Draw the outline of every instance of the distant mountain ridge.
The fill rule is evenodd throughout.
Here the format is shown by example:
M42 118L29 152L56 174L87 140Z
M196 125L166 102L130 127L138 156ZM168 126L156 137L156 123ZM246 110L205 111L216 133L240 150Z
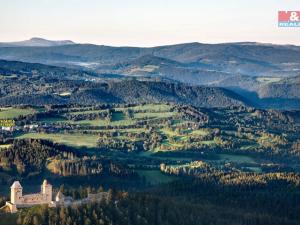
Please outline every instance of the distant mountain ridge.
M201 85L217 87L225 87L255 102L259 105L265 99L269 99L267 105L272 100L280 100L278 106L282 103L282 108L289 107L289 102L285 99L293 99L293 106L300 107L300 99L297 90L300 90L299 84L295 83L292 87L293 92L287 92L289 86L280 84L275 87L279 90L273 91L277 82L300 74L300 46L266 44L247 42L216 44L189 43L146 48L132 47L114 47L101 45L83 44L76 44L72 42L66 45L58 45L46 47L28 47L20 46L0 47L0 59L33 63L38 63L82 70L87 70L91 71L100 77L106 76L115 79L122 79L125 77L148 77L158 79L185 83L191 85Z
M296 71L300 69L300 46L262 44L256 43L238 43L210 44L192 43L162 46L148 48L128 47L115 47L99 45L85 44L76 44L68 41L67 46L63 40L63 43L59 42L49 48L43 48L36 46L32 46L30 50L21 46L10 46L10 48L0 48L0 58L10 60L51 64L55 64L60 63L69 66L77 65L94 69L101 69L102 66L113 65L132 61L134 62L141 57L148 56L158 57L162 60L171 60L178 63L184 64L193 69L197 68L201 70L253 76L264 75L268 72L268 75L291 74L297 75ZM91 68L90 64L94 64Z
M0 42L0 47L49 47L67 45L71 45L76 44L72 41L68 40L54 41L48 40L41 38L40 38L35 37L28 40L16 42Z

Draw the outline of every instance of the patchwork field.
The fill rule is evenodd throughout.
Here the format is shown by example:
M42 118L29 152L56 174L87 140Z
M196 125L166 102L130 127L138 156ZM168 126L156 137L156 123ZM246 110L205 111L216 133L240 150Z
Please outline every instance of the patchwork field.
M142 105L120 105L96 107L92 106L60 107L48 110L44 108L36 109L28 109L6 108L0 114L4 119L9 114L11 118L35 113L33 120L25 123L39 125L34 129L21 129L15 133L15 139L43 139L81 149L88 149L96 154L105 155L122 161L127 160L131 161L142 160L142 166L137 167L138 174L145 177L146 181L154 184L169 181L167 176L159 171L159 164L167 162L173 165L185 165L196 160L201 160L221 168L230 165L239 170L262 172L261 163L268 163L273 166L271 160L257 161L254 155L265 150L271 154L278 154L289 146L291 142L299 137L299 133L295 133L292 129L288 131L293 124L285 121L286 127L284 133L290 132L289 137L287 134L281 135L271 126L277 126L271 123L267 115L262 115L263 112L245 109L238 111L234 109L216 109L208 111L203 111L170 104L146 104ZM139 153L135 156L128 153L132 152ZM143 166L150 167L146 170Z
M227 128L226 125L220 124L216 126L199 126L196 121L191 120L185 117L170 105L162 104L144 104L146 105L116 107L108 109L93 109L92 107L68 108L57 111L51 111L42 117L38 117L36 121L31 121L32 124L38 124L41 126L53 126L57 129L55 133L47 133L40 131L19 134L17 138L32 138L47 139L73 146L97 147L97 139L105 139L107 145L113 148L114 140L144 141L149 138L153 140L149 145L149 150L156 151L164 151L203 148L213 148L225 146L229 144L231 140L237 140L240 144L239 148L245 151L255 149L262 146L268 146L281 139L268 133L256 135L249 135L239 138L237 129ZM38 112L33 109L25 109L7 108L0 112L0 118L14 118L22 115L26 115ZM256 120L257 116L256 112L233 114L235 117L248 118L252 120ZM229 110L227 111L216 111L215 113L222 115L226 113L232 114L235 111ZM73 126L70 131L66 126ZM213 127L219 127L217 130Z
M20 116L24 116L28 115L33 114L37 111L36 110L32 108L20 109L22 108L14 108L10 107L8 108L0 108L0 119L15 119L19 117Z

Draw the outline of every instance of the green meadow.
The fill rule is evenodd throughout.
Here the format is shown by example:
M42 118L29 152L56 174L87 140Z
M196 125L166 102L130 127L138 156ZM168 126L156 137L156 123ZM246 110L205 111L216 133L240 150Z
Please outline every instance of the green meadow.
M65 134L61 133L57 134L35 133L27 133L21 135L16 138L20 139L24 139L28 138L39 139L50 140L56 143L64 144L67 145L75 147L85 147L92 148L97 146L98 135L93 135L73 134Z
M0 108L0 119L14 119L19 117L20 116L24 116L28 115L33 114L37 111L31 108L22 109L20 108L15 108L9 107L7 108Z

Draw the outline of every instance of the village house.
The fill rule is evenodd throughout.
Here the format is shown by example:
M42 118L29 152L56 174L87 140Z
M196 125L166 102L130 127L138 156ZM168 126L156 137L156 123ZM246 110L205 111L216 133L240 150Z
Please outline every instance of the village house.
M10 132L14 131L14 127L13 126L5 127L7 126L2 126L1 129L2 131L6 131Z
M29 125L24 125L24 129L28 129L31 130L36 129L40 126L35 124L31 124Z

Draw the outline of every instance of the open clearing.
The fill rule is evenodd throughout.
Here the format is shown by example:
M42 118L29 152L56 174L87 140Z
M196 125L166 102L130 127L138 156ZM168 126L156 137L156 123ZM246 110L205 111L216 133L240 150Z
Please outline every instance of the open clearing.
M146 181L151 184L154 185L162 183L166 183L174 181L177 178L165 175L158 170L136 170L136 171L140 176L145 177Z
M259 77L255 79L258 80L256 81L263 83L271 83L278 82L283 79L279 77Z
M17 137L19 139L23 139L30 138L39 139L50 140L56 143L64 144L67 145L75 147L85 147L92 148L97 146L98 135L93 135L73 134L54 134L34 133L26 133L28 134L24 134Z
M170 111L171 107L170 105L162 104L147 104L143 105L140 105L131 107L127 107L126 109L130 109L134 111L141 111L158 112L166 112ZM118 110L122 110L125 108L116 108L117 112Z
M22 109L18 108L14 108L8 107L10 108L0 108L0 119L11 119L18 118L20 116L24 116L32 114L36 112L34 109L30 108Z
M220 160L229 161L227 162L242 163L255 163L255 160L252 158L248 156L241 155L227 154L218 154L218 155L220 158Z
M10 144L3 144L1 145L0 146L0 150L6 148L8 148L12 145Z

